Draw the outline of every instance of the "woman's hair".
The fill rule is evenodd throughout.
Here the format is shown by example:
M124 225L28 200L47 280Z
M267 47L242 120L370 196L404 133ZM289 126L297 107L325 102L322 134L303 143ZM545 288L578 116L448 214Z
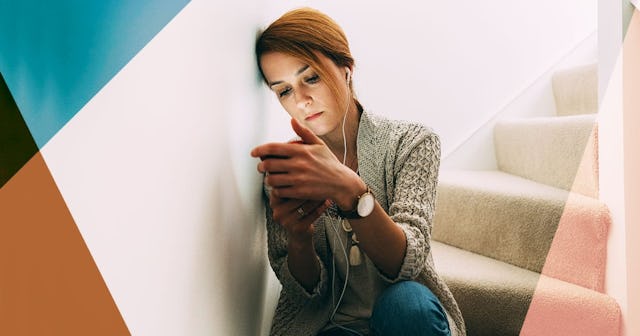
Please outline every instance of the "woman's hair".
M263 80L268 82L261 68L260 59L263 54L270 52L281 52L295 57L316 70L321 80L326 82L331 91L338 101L339 105L345 107L346 93L339 89L338 80L346 80L346 78L336 78L332 76L329 68L323 64L317 54L319 52L331 60L339 67L346 67L353 68L354 62L345 33L335 21L328 16L317 10L309 8L301 8L287 12L269 26L258 36L255 47L257 65ZM352 87L352 81L349 81L349 88L354 101L361 112L362 107L355 97Z

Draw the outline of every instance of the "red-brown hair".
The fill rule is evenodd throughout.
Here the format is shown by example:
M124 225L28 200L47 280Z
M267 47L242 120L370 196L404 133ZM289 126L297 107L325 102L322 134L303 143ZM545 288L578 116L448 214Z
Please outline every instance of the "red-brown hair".
M309 8L301 8L287 12L274 22L258 36L255 47L257 65L263 80L268 82L261 68L260 59L263 54L270 52L281 52L297 58L317 71L321 80L325 81L333 94L338 100L339 106L343 106L346 99L346 93L339 89L338 80L343 80L332 75L329 68L321 62L317 54L319 52L331 60L339 67L348 67L352 69L355 63L351 54L347 38L340 26L327 15L317 10ZM360 111L362 107L353 94L352 81L349 82L351 96Z

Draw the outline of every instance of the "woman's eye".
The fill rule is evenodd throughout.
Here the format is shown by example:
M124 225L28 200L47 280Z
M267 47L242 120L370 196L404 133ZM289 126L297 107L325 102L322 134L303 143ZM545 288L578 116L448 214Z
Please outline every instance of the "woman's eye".
M278 93L279 97L281 98L289 94L291 90L292 89L288 88L283 90Z
M319 81L319 76L317 75L313 75L313 76L306 79L306 82L310 84L311 84L315 83Z

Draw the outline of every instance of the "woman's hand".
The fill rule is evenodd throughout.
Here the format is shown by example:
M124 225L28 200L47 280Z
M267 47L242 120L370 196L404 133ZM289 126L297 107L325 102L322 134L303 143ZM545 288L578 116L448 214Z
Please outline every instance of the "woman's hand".
M272 194L270 196L270 206L273 212L273 220L279 223L284 227L288 234L291 243L307 244L311 241L313 233L313 224L330 205L330 201L316 201L281 198Z
M272 195L282 199L314 200L322 202L328 199L332 200L343 209L352 209L353 201L366 187L357 174L340 162L324 142L308 129L292 119L292 126L294 130L302 139L302 143L271 143L262 145L252 150L251 155L263 159L258 165L258 171L268 173L265 179L265 183L272 188Z

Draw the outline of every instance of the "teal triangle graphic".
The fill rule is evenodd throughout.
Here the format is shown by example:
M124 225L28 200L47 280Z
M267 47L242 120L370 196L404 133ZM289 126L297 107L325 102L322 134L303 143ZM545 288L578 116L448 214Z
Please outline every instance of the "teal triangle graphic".
M190 1L187 0L148 0L100 1L66 0L53 1L39 0L0 0L0 70L38 147L42 147Z

